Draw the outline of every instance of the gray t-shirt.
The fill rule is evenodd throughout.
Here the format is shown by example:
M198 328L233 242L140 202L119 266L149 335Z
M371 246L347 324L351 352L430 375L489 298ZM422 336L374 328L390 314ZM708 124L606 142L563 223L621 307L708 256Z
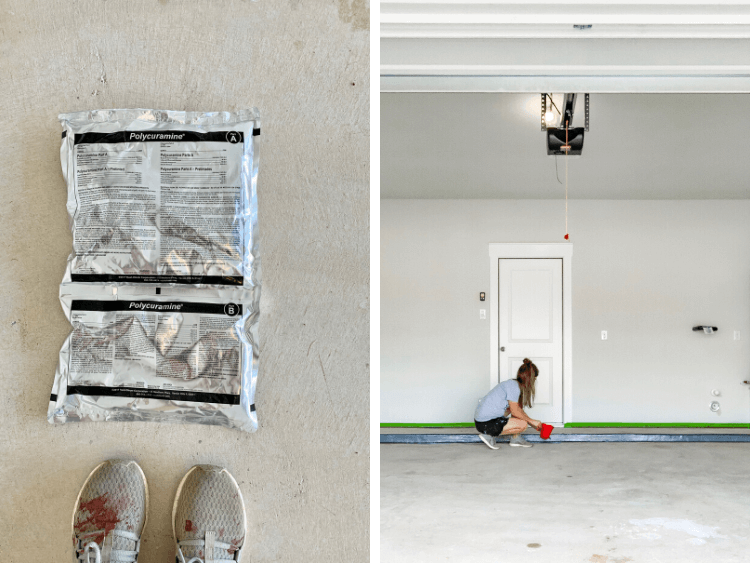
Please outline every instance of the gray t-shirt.
M517 380L511 379L502 382L493 388L479 403L475 411L474 420L482 422L503 416L507 407L509 406L509 401L514 402L518 402L520 395L520 388Z

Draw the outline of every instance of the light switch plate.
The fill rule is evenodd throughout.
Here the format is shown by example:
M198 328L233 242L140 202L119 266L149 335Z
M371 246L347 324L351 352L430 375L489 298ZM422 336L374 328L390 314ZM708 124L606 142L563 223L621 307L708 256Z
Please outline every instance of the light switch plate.
M607 340L608 338L608 336L607 331L601 331L601 339L603 340Z
M479 314L479 318L482 319L486 319L486 309L480 309Z

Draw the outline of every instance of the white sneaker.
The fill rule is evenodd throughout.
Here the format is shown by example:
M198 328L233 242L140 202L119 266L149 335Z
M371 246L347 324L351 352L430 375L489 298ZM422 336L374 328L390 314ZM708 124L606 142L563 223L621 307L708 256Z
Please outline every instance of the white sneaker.
M485 434L481 434L480 432L479 436L482 441L490 448L495 450L500 448L499 447L496 443L495 437Z
M207 465L198 465L190 469L179 485L173 508L173 529L176 545L176 562L181 563L231 563L239 560L246 534L246 518L243 499L239 486L233 476L224 468Z
M136 461L120 460L109 460L102 463L91 472L78 495L73 516L73 538L75 546L74 562L108 563L113 562L135 562L138 556L141 535L146 523L148 504L148 490L145 476Z
M511 436L509 443L510 446L519 447L532 447L532 444L525 440L520 434L516 434Z

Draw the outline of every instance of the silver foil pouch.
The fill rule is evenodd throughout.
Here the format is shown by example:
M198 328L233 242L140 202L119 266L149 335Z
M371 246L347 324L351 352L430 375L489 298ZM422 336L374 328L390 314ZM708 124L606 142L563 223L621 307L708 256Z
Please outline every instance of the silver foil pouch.
M48 409L48 420L53 423L75 421L135 421L189 422L218 425L253 432L258 426L254 402L258 365L257 309L252 302L242 302L249 293L239 288L209 288L121 286L62 283L60 296L64 311L72 326L72 331L62 346Z
M140 109L98 110L64 114L58 116L63 127L61 162L68 189L67 206L73 238L73 251L68 260L63 282L104 283L150 283L245 287L252 290L260 283L257 240L257 195L259 112L255 108L236 112L192 112Z

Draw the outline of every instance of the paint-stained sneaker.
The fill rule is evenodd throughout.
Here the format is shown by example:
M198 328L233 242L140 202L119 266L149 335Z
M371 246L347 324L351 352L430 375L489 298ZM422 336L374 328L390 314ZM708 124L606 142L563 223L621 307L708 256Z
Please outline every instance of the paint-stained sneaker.
M147 482L143 471L135 461L123 460L109 460L102 463L91 472L78 495L73 515L73 538L75 549L74 562L94 563L133 562L137 561L140 545L140 539L147 520L148 500Z
M176 545L176 559L178 563L188 563L194 561L204 563L226 563L239 561L246 531L246 518L241 491L235 479L225 468L207 465L199 465L191 468L182 480L178 488L173 508L173 529Z
M480 432L479 436L480 438L489 448L494 449L499 449L499 447L496 443L495 437L485 434L481 434Z
M509 446L520 447L532 447L532 444L525 440L520 434L515 434L517 435L512 435L509 441Z

